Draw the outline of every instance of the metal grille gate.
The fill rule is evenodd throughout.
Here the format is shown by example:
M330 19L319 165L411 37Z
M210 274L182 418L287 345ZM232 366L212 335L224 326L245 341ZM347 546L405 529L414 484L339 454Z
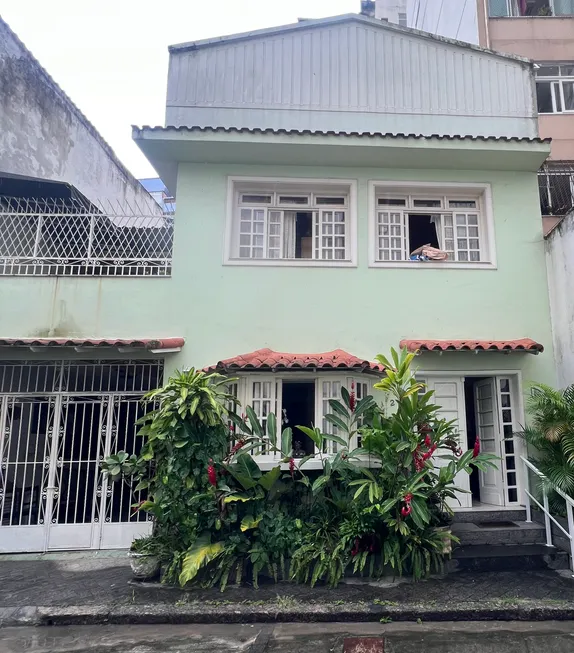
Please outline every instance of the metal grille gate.
M111 452L122 449L134 453L141 444L136 436L138 428L136 422L146 409L140 402L142 394L162 384L163 361L87 361L23 362L0 363L0 552L114 548L128 547L134 536L149 532L150 524L143 513L132 514L131 505L140 499L127 483L108 483L100 469L100 461Z

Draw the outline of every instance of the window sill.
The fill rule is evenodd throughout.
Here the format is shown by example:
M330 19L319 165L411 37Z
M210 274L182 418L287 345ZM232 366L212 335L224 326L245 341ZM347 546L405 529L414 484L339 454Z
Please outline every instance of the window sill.
M466 270L470 269L475 270L497 270L496 264L489 262L464 263L460 262L433 262L411 261L372 262L368 266L372 268L388 268L423 269L449 269Z
M247 259L243 260L237 259L229 259L224 261L224 266L239 266L262 267L304 267L308 268L321 267L357 267L357 263L349 260L324 260L302 259L286 260L288 259Z

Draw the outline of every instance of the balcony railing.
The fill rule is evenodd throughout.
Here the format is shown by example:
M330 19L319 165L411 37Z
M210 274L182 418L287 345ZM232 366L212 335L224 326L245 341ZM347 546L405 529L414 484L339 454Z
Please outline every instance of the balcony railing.
M489 0L489 17L533 17L556 16L563 16L574 15L574 0Z
M171 274L174 217L160 214L154 215L153 211L97 205L79 199L25 199L0 197L0 275L85 276L167 276Z
M542 215L547 215L560 216L565 215L574 209L574 161L568 161L557 163L547 163L542 166L538 174L541 211Z

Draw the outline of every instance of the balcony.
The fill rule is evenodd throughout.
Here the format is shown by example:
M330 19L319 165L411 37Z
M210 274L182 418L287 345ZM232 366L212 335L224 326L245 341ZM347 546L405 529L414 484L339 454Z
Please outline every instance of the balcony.
M541 212L543 216L563 216L570 212L574 207L574 161L565 161L558 163L547 163L542 166L538 174L540 198Z
M491 18L506 17L549 17L574 16L574 0L489 0L489 15Z
M148 210L96 205L83 199L26 199L1 196L0 201L0 276L92 276L165 277L171 274L174 217L169 215L154 214Z

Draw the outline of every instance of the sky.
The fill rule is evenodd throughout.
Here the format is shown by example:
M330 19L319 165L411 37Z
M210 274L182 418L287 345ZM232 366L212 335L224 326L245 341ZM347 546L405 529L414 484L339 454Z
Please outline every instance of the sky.
M298 17L313 18L359 12L361 0L154 0L1 0L0 14L43 66L99 131L130 171L139 178L157 175L131 139L131 125L164 125L168 56L167 45L296 22ZM445 34L454 37L457 31L460 39L473 40L474 0L409 0L409 15L419 17L418 27Z

